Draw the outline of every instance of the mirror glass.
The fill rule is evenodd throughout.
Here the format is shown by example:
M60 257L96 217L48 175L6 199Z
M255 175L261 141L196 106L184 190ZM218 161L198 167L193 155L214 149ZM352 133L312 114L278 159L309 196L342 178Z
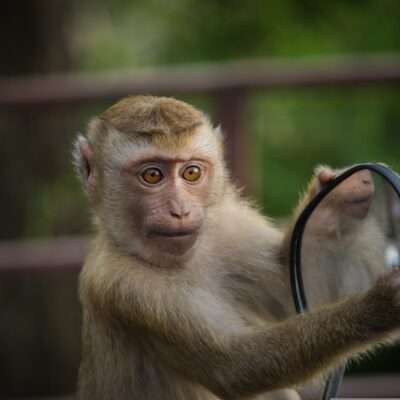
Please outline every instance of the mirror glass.
M307 221L302 238L301 257L302 273L304 289L309 309L319 305L333 302L351 293L365 290L382 274L400 265L400 201L397 194L389 183L376 172L366 169L356 172L338 185L319 203Z

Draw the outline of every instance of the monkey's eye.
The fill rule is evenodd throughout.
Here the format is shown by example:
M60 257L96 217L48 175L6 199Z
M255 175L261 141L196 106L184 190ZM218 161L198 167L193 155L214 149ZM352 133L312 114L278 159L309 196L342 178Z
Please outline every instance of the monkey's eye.
M193 165L185 168L181 174L184 179L189 182L194 182L198 180L201 176L202 175L202 171L199 166Z
M160 182L164 177L164 176L162 172L159 168L151 167L144 170L141 174L141 176L144 181L149 184L156 184Z

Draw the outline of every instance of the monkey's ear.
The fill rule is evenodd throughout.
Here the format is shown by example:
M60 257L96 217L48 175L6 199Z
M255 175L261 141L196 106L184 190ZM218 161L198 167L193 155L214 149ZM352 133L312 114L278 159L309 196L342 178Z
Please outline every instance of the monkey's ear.
M80 178L84 187L86 192L90 198L93 196L94 186L94 154L91 145L87 139L83 136L79 135L75 142L74 154L74 163L78 170Z

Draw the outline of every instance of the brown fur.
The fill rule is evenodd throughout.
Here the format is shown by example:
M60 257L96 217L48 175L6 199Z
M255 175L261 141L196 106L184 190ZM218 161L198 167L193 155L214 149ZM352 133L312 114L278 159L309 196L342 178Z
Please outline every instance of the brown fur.
M80 278L80 293L84 314L83 354L78 387L78 399L194 400L288 398L297 399L294 387L333 367L342 360L390 337L391 333L400 327L400 276L398 272L382 279L367 293L354 295L341 302L319 308L302 316L294 316L286 266L280 264L285 247L283 234L239 197L229 182L222 158L220 138L203 115L189 106L175 100L140 97L122 100L101 116L106 125L96 122L86 140L82 138L78 144L78 163L82 163L83 180L94 207L97 231ZM132 161L122 158L127 148L132 150L133 163L137 157L152 153L155 144L159 157L173 154L190 162L202 157L210 161L200 187L185 185L175 173L185 161L156 162L171 175L161 187L145 188L135 174L122 173ZM165 230L189 225L191 213L202 208L202 225L194 244L188 250L184 245L167 242L162 245L146 236L154 212ZM162 141L166 131L178 133L185 131L190 139L183 144L172 138L168 144ZM141 136L144 131L157 138L150 150L142 149ZM171 206L191 209L187 217L171 217ZM87 145L93 150L92 162L81 152ZM194 150L191 143L200 143Z
M205 115L187 104L174 99L153 97L149 96L132 96L121 100L103 113L100 118L103 121L124 134L144 136L144 137L165 136L169 134L178 135L194 129L207 121Z

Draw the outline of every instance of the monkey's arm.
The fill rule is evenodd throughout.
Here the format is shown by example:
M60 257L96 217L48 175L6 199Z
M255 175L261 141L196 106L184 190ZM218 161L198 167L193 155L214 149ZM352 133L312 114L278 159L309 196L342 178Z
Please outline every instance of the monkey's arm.
M222 398L231 399L293 386L301 383L344 358L388 337L389 332L400 326L400 307L399 303L400 273L380 282L366 294L355 295L341 303L319 309L302 316L297 316L283 322L257 329L237 328L235 323L230 328L218 326L217 320L213 323L199 317L198 304L191 302L190 289L194 294L199 287L186 287L187 291L181 288L188 283L159 277L160 271L146 272L146 279L139 270L132 271L132 266L111 271L96 271L98 286L90 286L90 281L85 282L85 271L82 280L82 295L86 297L86 301L109 317L123 322L124 326L140 327L149 333L158 356L169 366L185 376L201 384ZM210 296L209 310L223 308L223 304L218 303ZM221 321L225 317L221 311Z

